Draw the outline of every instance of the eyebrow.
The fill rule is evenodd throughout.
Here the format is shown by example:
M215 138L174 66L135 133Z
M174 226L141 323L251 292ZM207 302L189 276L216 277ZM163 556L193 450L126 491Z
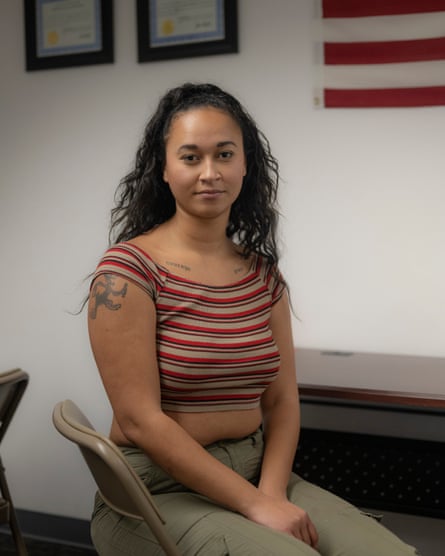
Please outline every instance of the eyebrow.
M179 147L177 151L178 153L184 150L197 150L199 149L198 145L194 144L184 144ZM217 148L221 148L230 145L237 147L237 144L233 141L227 140L229 141L224 141L218 142L216 146Z

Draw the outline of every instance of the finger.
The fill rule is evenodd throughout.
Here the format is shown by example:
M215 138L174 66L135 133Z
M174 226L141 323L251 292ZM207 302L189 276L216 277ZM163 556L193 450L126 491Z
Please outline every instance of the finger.
M311 538L307 527L303 524L302 525L298 532L298 535L294 535L300 540L301 540L310 546L311 546Z
M318 534L314 525L310 519L309 520L308 527L308 531L310 539L310 543L309 544L314 548L316 548L318 544Z

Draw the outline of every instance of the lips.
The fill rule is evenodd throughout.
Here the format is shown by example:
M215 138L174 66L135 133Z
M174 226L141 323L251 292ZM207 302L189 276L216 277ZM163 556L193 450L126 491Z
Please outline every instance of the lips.
M209 190L198 191L196 194L196 195L205 196L216 196L225 192L223 190L207 189Z

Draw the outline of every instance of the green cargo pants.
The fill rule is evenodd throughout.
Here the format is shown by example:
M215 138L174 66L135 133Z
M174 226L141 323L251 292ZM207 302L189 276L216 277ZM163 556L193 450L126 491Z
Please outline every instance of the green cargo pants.
M419 553L412 547L407 545L380 524L343 500L293 474L290 478L288 488L288 499L307 511L317 530L319 537L318 552L295 538L254 523L239 514L223 509L204 497L190 491L172 479L150 460L141 450L134 448L122 448L123 453L150 490L167 522L168 530L184 556L318 556L412 556ZM92 540L100 556L143 556L163 554L152 533L144 522L121 516L109 508L97 494L91 527ZM221 441L208 446L207 450L215 457L255 484L259 476L263 447L262 432L257 432L241 440Z

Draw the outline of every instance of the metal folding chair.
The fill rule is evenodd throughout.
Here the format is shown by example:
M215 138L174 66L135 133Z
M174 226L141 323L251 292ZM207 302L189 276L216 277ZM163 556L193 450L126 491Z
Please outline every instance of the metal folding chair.
M111 508L122 515L145 521L157 539L167 556L181 556L178 548L166 531L165 522L160 513L153 498L144 484L127 461L117 446L105 436L96 431L81 410L70 400L65 400L56 405L53 412L53 421L56 428L64 437L77 444L94 478L103 499Z
M28 384L29 379L29 375L20 369L16 369L0 373L0 445L8 428ZM6 478L5 468L0 456L0 523L8 523L12 533L18 556L27 556L28 552L19 526L15 510Z

